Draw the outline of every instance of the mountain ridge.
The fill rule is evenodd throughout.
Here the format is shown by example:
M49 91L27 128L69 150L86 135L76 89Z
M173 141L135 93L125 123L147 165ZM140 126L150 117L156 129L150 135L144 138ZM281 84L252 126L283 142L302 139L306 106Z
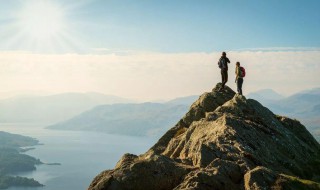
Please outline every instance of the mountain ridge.
M140 136L157 136L161 134L175 123L177 119L181 117L188 108L186 105L166 104L146 102L148 103L134 104L124 104L102 105L97 106L70 119L47 127L48 129L65 130L71 130L94 131L116 134Z
M119 161L114 169L104 171L95 178L90 185L89 190L126 189L210 189L227 190L232 189L237 190L248 189L298 189L302 187L306 189L320 189L320 173L318 169L320 165L320 145L299 121L276 115L256 101L237 95L227 86L223 92L218 91L220 83L213 90L200 96L183 118L172 128L161 137L157 143L144 154L140 155L125 154ZM309 180L307 183L299 178Z
M250 95L249 97L257 100L261 103L266 106L276 114L285 115L297 119L302 122L320 143L320 137L319 133L320 129L319 115L320 95L320 88L313 88L313 89L301 91L290 96L286 97L282 99L278 99L270 100L272 99L267 99L261 96L254 97Z
M284 98L286 97L281 94L271 89L261 89L263 90L256 91L248 94L247 97L254 99L265 99L266 101L269 100L279 100Z

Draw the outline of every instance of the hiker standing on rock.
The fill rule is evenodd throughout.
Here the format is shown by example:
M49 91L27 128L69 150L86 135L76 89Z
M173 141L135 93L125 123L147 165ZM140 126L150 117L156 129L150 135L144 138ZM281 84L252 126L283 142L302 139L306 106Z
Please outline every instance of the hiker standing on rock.
M222 85L220 89L219 90L219 91L224 89L226 82L227 84L228 78L228 63L230 63L230 61L226 56L226 52L222 52L222 55L218 62L219 67L221 70Z
M245 71L243 67L240 67L240 62L236 62L236 71L235 69L236 78L235 82L237 83L237 90L239 95L242 95L242 88L243 82L243 78L245 75Z

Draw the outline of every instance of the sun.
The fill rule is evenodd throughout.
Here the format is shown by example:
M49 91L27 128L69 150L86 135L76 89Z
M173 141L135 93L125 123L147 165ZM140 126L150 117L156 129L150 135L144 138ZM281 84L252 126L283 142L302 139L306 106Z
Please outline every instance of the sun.
M18 18L19 22L19 27L22 34L31 39L35 41L43 41L50 40L56 37L61 33L62 33L66 26L64 9L53 1L45 0L41 1L37 0L38 1L27 1L28 3L24 5L20 13Z
M1 15L0 24L2 26L2 20L5 20L6 27L1 27L0 35L3 35L2 39L2 43L6 47L19 50L41 53L49 53L76 52L84 51L86 47L81 39L82 35L82 31L78 29L79 26L83 28L83 22L78 19L78 10L83 6L83 1L69 1L47 0L19 0L14 9L9 10L5 16Z

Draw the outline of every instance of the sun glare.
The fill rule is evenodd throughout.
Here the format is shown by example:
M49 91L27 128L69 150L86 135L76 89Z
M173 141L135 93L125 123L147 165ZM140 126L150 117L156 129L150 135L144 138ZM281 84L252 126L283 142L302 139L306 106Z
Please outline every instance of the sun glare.
M63 31L65 26L64 13L62 8L58 5L51 1L29 1L23 8L19 16L19 23L22 33L33 40L48 40L58 35Z

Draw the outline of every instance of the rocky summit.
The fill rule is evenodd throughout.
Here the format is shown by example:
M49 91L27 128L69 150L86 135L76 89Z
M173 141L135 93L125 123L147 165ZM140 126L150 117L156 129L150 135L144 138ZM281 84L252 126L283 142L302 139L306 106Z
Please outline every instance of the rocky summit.
M220 83L213 90L200 96L198 100L192 104L188 113L172 128L164 134L154 146L144 154L140 155L126 154L119 160L114 169L104 171L95 178L90 185L89 190L180 190L184 189L197 190L284 190L320 190L320 145L299 121L282 116L276 115L256 101L237 94L227 86L224 91L218 91Z

